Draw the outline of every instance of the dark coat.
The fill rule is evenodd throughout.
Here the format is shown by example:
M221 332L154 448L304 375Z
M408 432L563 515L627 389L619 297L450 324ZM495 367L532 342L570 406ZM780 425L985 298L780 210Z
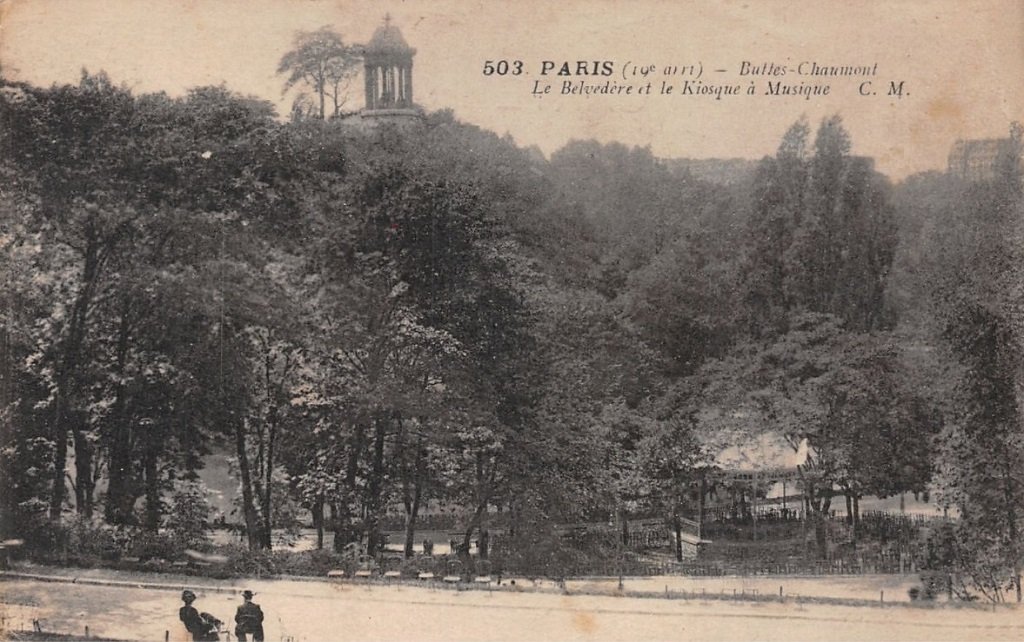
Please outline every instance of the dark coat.
M190 604L186 604L179 609L179 618L183 623L188 632L192 635L192 640L201 640L205 637L206 629L205 623L201 618L198 611Z
M179 618L184 624L194 641L214 641L219 639L217 632L217 627L221 622L207 613L200 614L191 604L187 604L179 609Z
M235 617L236 626L235 631L237 636L243 633L251 633L255 639L262 640L264 636L262 624L264 615L259 605L251 602L246 602L238 606Z

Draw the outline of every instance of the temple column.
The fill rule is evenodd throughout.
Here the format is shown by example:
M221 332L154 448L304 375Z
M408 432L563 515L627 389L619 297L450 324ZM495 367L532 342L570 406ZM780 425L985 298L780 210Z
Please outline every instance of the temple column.
M373 90L372 103L375 109L379 103L380 93L380 80L379 67L374 66L372 75L373 77Z
M410 106L412 106L413 99L412 72L412 68L411 63L406 69L406 98Z
M372 95L373 97L372 83L373 75L367 70L367 73L365 73L364 82L364 94L366 98L366 104L368 108L372 109Z

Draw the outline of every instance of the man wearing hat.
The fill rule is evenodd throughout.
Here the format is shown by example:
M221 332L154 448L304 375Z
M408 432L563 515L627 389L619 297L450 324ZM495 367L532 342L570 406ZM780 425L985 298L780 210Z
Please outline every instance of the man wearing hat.
M247 639L247 633L251 633L254 642L263 642L264 638L264 633L262 624L264 616L260 606L252 602L253 592L249 590L245 590L242 594L244 602L237 609L235 618L236 624L235 633L240 642L245 642Z

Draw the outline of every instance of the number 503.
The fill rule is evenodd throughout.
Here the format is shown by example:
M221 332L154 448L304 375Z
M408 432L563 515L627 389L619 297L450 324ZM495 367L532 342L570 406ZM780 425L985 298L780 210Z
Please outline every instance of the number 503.
M505 75L519 75L523 73L523 62L518 60L509 61L504 60L493 61L489 60L484 62L483 69L483 75L487 76L494 75L504 76Z

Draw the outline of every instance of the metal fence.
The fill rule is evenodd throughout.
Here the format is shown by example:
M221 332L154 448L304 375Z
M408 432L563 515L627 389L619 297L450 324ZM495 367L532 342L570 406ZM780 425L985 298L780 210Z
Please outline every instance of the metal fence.
M812 576L915 573L919 566L917 560L908 555L875 555L853 558L843 558L827 560L794 559L785 561L767 563L688 560L683 562L658 562L641 560L605 561L575 565L571 568L563 569L542 568L521 570L536 576L592 577L635 576L685 576L708 577L737 575L742 576L773 575L807 575ZM507 573L517 574L517 569L506 569Z

